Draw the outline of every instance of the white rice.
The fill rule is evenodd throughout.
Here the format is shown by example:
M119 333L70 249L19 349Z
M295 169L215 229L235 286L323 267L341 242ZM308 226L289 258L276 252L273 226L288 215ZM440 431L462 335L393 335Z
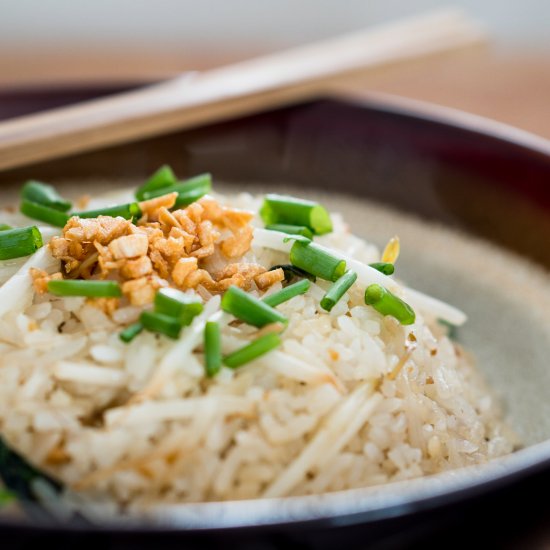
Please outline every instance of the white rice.
M205 382L201 335L207 319L220 320L225 354L249 341L251 328L230 326L228 316L219 312L219 297L214 297L177 342L145 332L127 346L117 338L121 329L139 316L139 309L127 307L110 317L81 299L34 295L27 271L30 264L53 271L58 267L44 247L0 288L0 431L9 443L31 461L79 493L106 496L118 506L140 511L156 503L215 501L320 493L408 479L483 462L512 451L515 440L504 422L498 405L473 365L471 358L447 338L435 319L447 313L460 321L460 311L390 282L415 306L418 319L408 328L364 305L363 293L368 271L329 314L318 305L329 283L318 280L307 293L277 307L289 320L281 348L235 371L225 368L212 381ZM334 216L335 231L317 241L364 265L381 259L377 248L350 234L340 216ZM267 267L288 262L288 254L265 244L265 233L246 257ZM224 200L240 207L257 208L257 200L244 194ZM48 457L61 445L67 453L66 460L54 464Z

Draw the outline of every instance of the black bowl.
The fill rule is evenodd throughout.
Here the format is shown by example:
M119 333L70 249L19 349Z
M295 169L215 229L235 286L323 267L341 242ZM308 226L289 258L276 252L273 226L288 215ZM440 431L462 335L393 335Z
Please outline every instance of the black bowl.
M126 177L143 178L163 163L170 163L180 175L211 171L215 177L229 182L275 184L284 182L301 187L341 192L369 198L485 239L548 268L550 264L550 143L531 135L469 115L388 98L380 97L359 103L328 99L297 105L184 132L180 132L0 173L4 197L9 197L20 183L30 176L53 182ZM0 519L0 540L22 548L47 543L91 547L100 544L115 548L167 547L276 548L393 547L439 541L450 547L471 541L475 531L476 544L502 544L523 538L537 521L549 515L549 508L520 504L532 502L538 487L550 478L550 440L538 439L532 446L492 465L379 490L354 490L322 496L188 506L155 526L93 527L82 525L37 525Z

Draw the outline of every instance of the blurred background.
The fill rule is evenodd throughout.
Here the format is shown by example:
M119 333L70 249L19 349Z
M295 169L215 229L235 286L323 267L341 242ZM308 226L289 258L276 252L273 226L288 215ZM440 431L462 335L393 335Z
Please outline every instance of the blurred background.
M409 15L448 6L447 2L432 0L158 0L0 0L0 89L3 99L30 86L34 88L73 86L100 88L106 84L123 86L165 78L186 70L200 70L320 39ZM337 82L334 86L335 93L365 94L371 91L380 91L435 102L491 117L550 137L550 31L550 0L454 0L451 4L464 9L484 23L492 38L491 47L424 62L352 82Z

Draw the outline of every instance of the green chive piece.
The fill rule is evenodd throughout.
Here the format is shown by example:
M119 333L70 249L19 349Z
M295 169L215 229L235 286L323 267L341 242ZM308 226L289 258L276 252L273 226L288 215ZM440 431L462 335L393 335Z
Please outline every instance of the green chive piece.
M340 278L346 271L346 261L336 257L322 247L313 242L307 243L296 241L293 245L290 252L290 260L293 265L319 278L333 282Z
M222 297L221 304L222 309L248 324L258 327L262 327L268 324L277 322L285 325L289 322L286 317L262 301L248 294L241 289L235 286L231 286Z
M263 302L272 307L275 307L289 300L294 297L306 293L309 289L312 283L307 279L303 279L280 290L262 298Z
M21 195L22 199L35 203L41 204L62 212L68 211L71 207L72 203L62 198L53 186L36 181L30 180L25 183L21 191Z
M260 337L249 344L224 357L223 362L227 367L235 369L254 360L280 346L281 342L280 336L276 333L270 333Z
M269 230L277 231L289 234L296 235L300 235L310 240L314 239L313 238L313 234L309 227L296 225L284 224L268 224L265 228Z
M13 229L12 226L7 225L9 224L0 224L0 231L4 231L8 230Z
M3 230L0 233L0 260L5 260L22 257L30 255L43 246L42 235L36 226L29 227Z
M37 203L26 200L22 200L20 207L21 213L30 218L39 220L58 227L64 227L68 221L70 217L65 213L50 207Z
M320 303L321 307L327 311L330 312L342 297L351 287L357 279L357 273L351 270L349 270L336 281L333 284L322 299Z
M135 195L137 199L141 201L145 199L145 193L160 189L165 188L177 183L177 179L172 169L169 165L163 165L141 186L136 191Z
M177 339L181 333L182 326L178 319L167 315L151 311L143 311L140 317L140 322L147 330L165 335L173 339Z
M174 192L178 192L178 197L173 208L178 208L182 206L188 205L196 201L212 190L212 179L211 174L205 173L175 184L165 187L148 191L143 194L145 200L151 199Z
M182 326L186 326L190 325L195 316L201 313L204 308L203 304L195 297L190 296L176 289L170 288L163 288L158 291L155 297L155 310L156 312L176 318Z
M210 321L206 323L204 333L205 368L206 370L207 376L212 377L218 373L222 365L221 340L221 333L219 323Z
M383 262L375 262L368 265L371 267L384 274L389 276L393 274L395 270L395 267L393 263Z
M16 500L16 496L10 491L6 489L2 488L0 488L0 507L6 506L7 505L15 501Z
M454 341L457 340L458 332L457 333L458 326L454 325L443 319L437 319L437 322L446 329L447 335L448 338Z
M120 340L125 343L129 343L143 331L144 327L141 322L137 322L130 325L120 332L119 336Z
M139 206L137 202L124 204L82 212L74 212L72 215L82 218L96 218L100 216L121 217L128 220L135 218L140 218L142 214Z
M375 310L385 316L390 315L394 317L403 325L409 325L414 323L415 319L415 312L409 305L382 286L378 284L370 284L365 291L365 303L372 306Z
M269 194L265 197L263 205L260 210L260 214L263 220L266 225L279 224L288 224L308 227L314 234L319 235L325 234L331 232L333 228L331 219L327 210L319 204L313 201L305 200L290 196L274 194Z
M283 238L283 242L286 243L290 241L294 241L303 243L304 244L309 244L312 240L304 236L295 234L297 235L288 235L287 237Z
M316 277L307 272L296 267L291 264L281 264L272 266L269 271L272 271L280 268L283 270L286 282L290 282L297 277L302 278L306 278L313 282L316 282Z
M122 295L120 287L117 281L85 280L50 280L47 286L48 292L57 296L103 297L121 297Z

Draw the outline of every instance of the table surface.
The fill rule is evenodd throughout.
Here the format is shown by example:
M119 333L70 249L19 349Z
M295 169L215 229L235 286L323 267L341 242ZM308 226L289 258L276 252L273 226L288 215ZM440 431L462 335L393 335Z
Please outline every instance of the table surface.
M448 56L434 58L410 65L397 67L374 74L362 75L336 82L328 89L331 93L362 98L373 92L384 92L463 110L507 123L550 139L550 62L543 54L512 52L506 53L488 50L474 50ZM66 82L83 84L131 82L164 78L192 68L204 69L234 60L227 58L188 60L172 56L153 58L136 54L120 56L115 53L111 56L89 55L86 63L73 54L54 55L38 61L23 54L2 57L0 52L0 92L33 85L42 87ZM525 529L516 540L510 541L513 548L550 548L550 511Z

